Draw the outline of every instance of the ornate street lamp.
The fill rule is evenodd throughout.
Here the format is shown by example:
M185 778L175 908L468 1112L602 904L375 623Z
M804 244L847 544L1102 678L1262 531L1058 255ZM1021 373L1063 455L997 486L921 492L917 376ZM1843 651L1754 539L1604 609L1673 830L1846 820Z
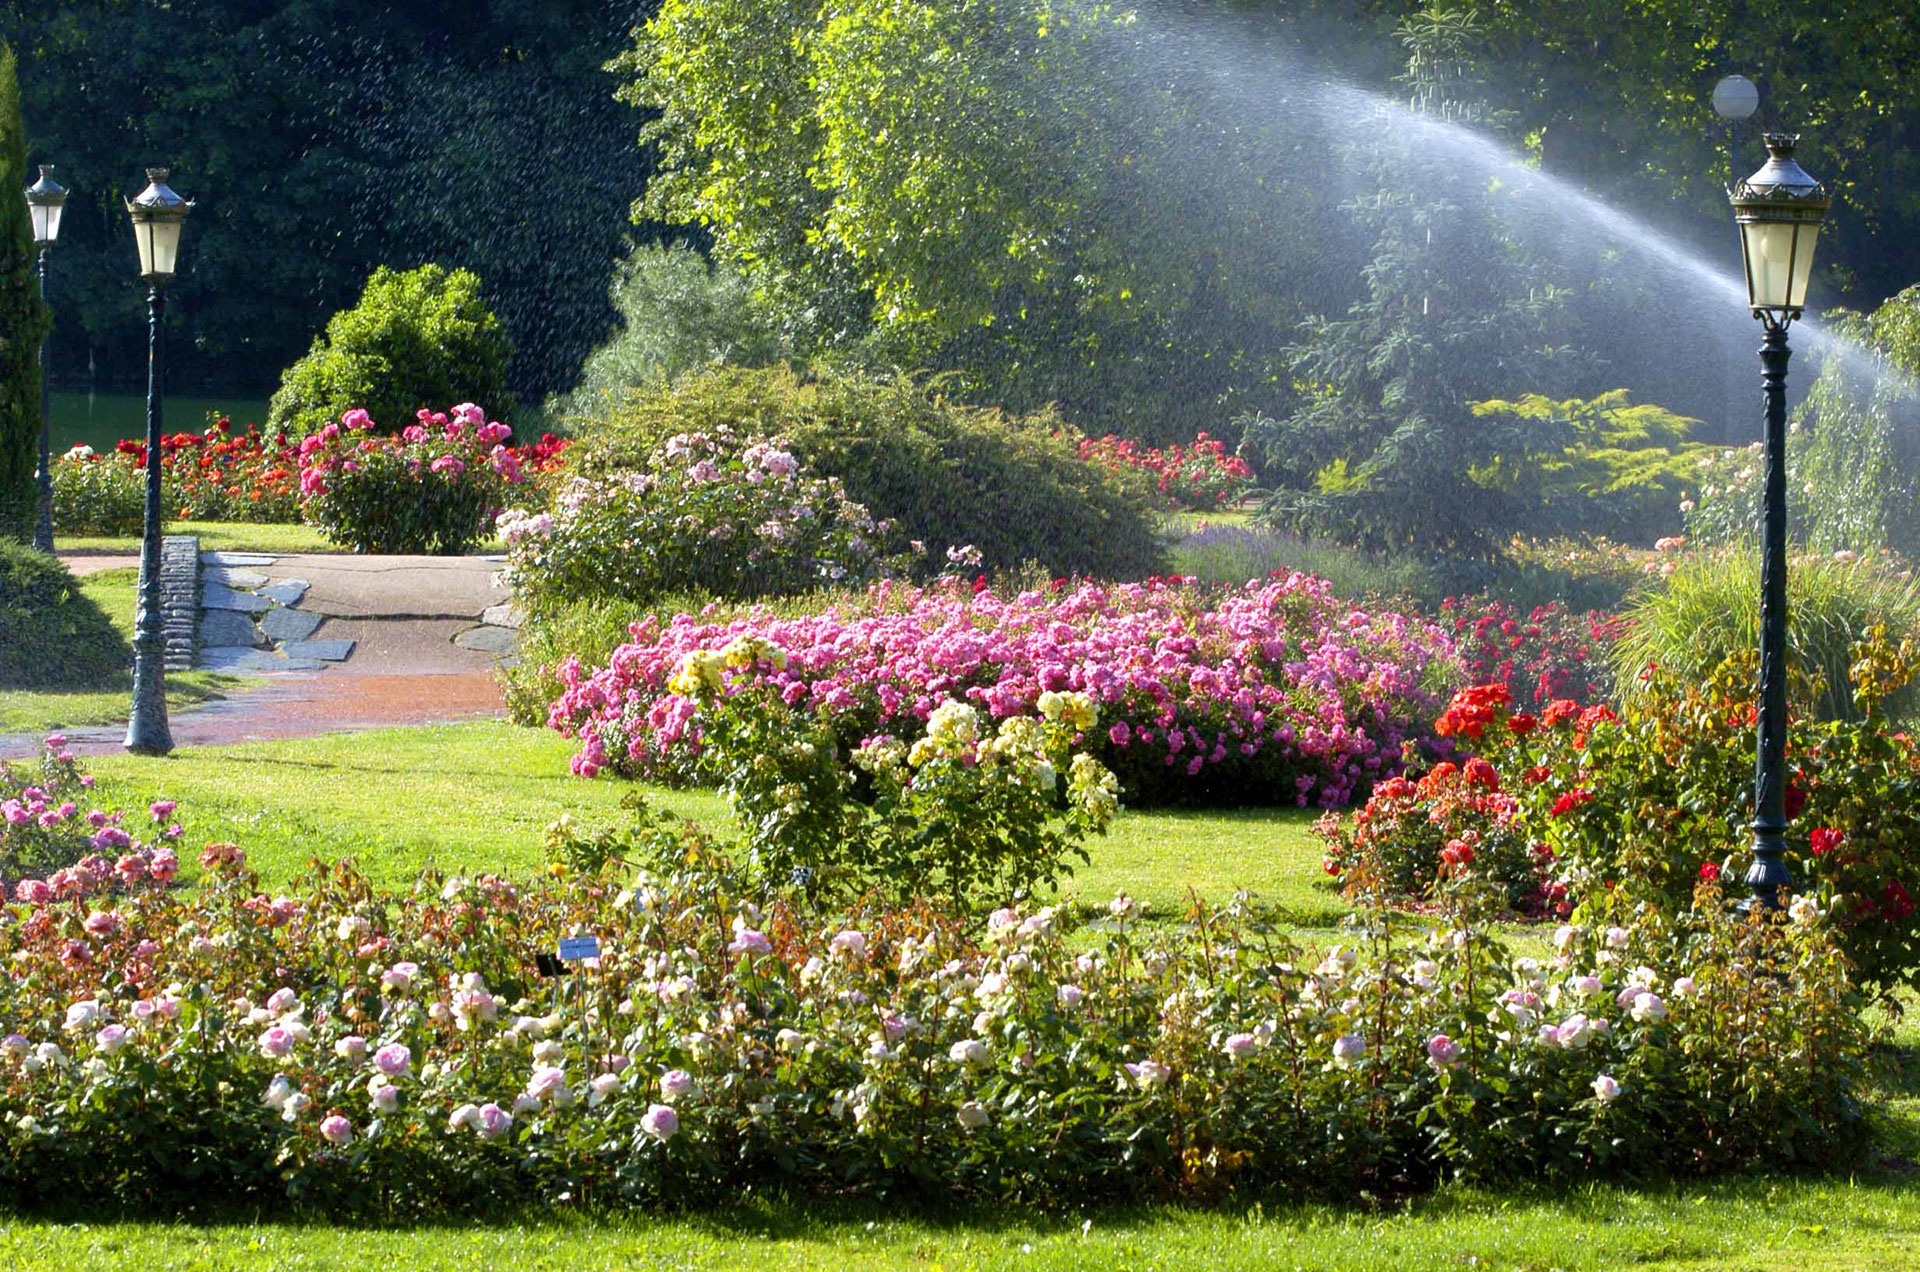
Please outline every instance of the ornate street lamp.
M161 579L161 394L165 287L174 275L183 221L193 206L167 187L167 168L148 169L149 185L127 203L138 250L142 278L149 284L149 377L147 403L145 511L134 646L135 658L132 712L125 747L135 753L163 755L173 750L164 695L164 660Z
M44 164L39 167L39 180L25 192L38 259L39 295L44 305L48 295L48 264L50 252L57 239L67 190L53 180L54 166ZM53 551L50 437L50 393L48 376L51 330L49 325L40 349L41 413L37 481L38 507L32 546L48 554Z
M1769 160L1760 170L1728 191L1740 230L1750 308L1766 333L1760 353L1766 412L1759 704L1753 828L1753 861L1746 878L1754 907L1778 908L1781 890L1792 882L1785 861L1787 819L1785 814L1787 685L1786 646L1787 611L1786 380L1790 355L1786 330L1804 309L1819 228L1831 202L1826 190L1793 160L1797 136L1768 133Z

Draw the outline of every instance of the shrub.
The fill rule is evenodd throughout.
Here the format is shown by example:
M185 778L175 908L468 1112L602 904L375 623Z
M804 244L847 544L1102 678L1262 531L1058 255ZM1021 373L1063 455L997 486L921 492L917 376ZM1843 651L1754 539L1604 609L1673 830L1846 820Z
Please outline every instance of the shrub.
M511 488L529 480L524 455L505 445L511 430L497 422L489 422L479 407L465 402L442 414L421 409L416 422L396 437L378 436L368 411L354 410L303 440L298 447L303 516L333 541L359 553L459 553L488 533Z
M405 272L376 268L355 307L335 314L308 354L288 369L268 408L267 433L299 440L339 420L346 411L363 408L376 419L391 422L413 418L418 409L446 402L487 402L501 415L510 415L514 403L506 383L511 347L504 328L480 297L480 279L469 271L430 264Z
M105 895L115 890L171 882L179 864L169 843L180 836L181 827L170 819L176 805L167 801L156 802L147 809L153 825L148 842L140 840L125 828L125 814L92 807L93 778L83 772L65 737L56 733L46 738L43 750L31 766L0 761L0 899L16 895L20 899Z
M125 673L131 665L131 651L106 614L81 592L67 568L57 558L0 538L0 689L88 688L102 685Z
M950 548L977 547L987 570L1014 569L1031 560L1057 575L1137 579L1161 569L1162 549L1144 484L1095 468L1078 458L1076 434L1051 411L1022 417L956 403L940 393L940 384L908 376L820 370L807 379L782 366L757 369L711 368L635 396L605 422L586 428L583 468L606 470L642 466L659 443L676 434L710 433L725 424L737 435L784 436L809 475L840 480L848 496L926 547L927 558L938 562Z
M1542 706L1555 699L1570 699L1583 704L1600 701L1609 695L1612 679L1609 655L1628 624L1597 609L1579 616L1554 601L1534 607L1524 615L1511 603L1496 597L1450 597L1441 605L1441 620L1449 626L1469 684L1501 684L1508 688L1516 700Z
M1753 553L1718 552L1689 555L1666 577L1663 587L1648 589L1623 613L1627 629L1614 648L1615 683L1625 692L1634 692L1648 666L1657 665L1694 684L1702 682L1730 655L1757 647L1759 628L1759 564ZM1824 718L1856 718L1850 684L1854 645L1882 625L1898 635L1920 631L1920 589L1870 561L1803 558L1793 561L1788 576L1788 653L1795 680L1793 695L1797 705ZM1898 716L1915 700L1912 690L1903 690L1889 707Z
M1510 711L1503 689L1483 686L1458 695L1436 727L1474 751L1482 786L1512 798L1462 810L1448 804L1452 786L1383 786L1349 828L1323 822L1329 867L1357 886L1383 881L1418 895L1444 873L1500 872L1523 840L1537 864L1545 901L1595 908L1643 903L1672 915L1691 905L1696 885L1744 868L1751 846L1755 659L1750 653L1730 660L1699 682L1659 668L1619 710L1557 701L1538 714ZM1920 985L1920 799L1920 748L1908 734L1891 730L1882 711L1890 693L1913 680L1917 664L1914 640L1895 645L1881 633L1856 649L1854 718L1821 722L1799 715L1788 726L1790 866L1805 892L1795 909L1817 908L1832 914L1835 936L1864 985L1882 990ZM1491 861L1446 861L1445 851L1469 829L1488 837L1493 827L1503 848Z
M144 525L145 477L127 453L102 454L78 444L59 458L52 467L52 520L61 534L122 536L141 533Z
M211 414L206 431L199 435L184 432L162 435L162 514L169 519L287 523L300 520L296 455L293 446L265 438L254 428L235 436L228 418ZM109 454L96 453L90 446L78 445L57 460L53 475L55 524L63 533L117 535L138 533L144 522L145 444L126 438Z
M1202 432L1188 445L1172 444L1164 448L1147 448L1112 434L1096 439L1083 439L1078 446L1082 458L1108 470L1137 472L1147 477L1165 507L1176 511L1216 511L1237 503L1249 490L1253 471L1242 458L1227 453L1224 443Z
M1106 931L1082 935L1055 909L1006 909L980 928L936 904L815 908L730 870L721 844L643 814L633 832L610 840L559 832L573 865L522 883L423 876L411 890L389 894L342 864L267 894L233 845L209 845L200 888L26 899L0 931L0 1192L10 1204L174 1205L216 1194L238 1203L389 1220L521 1205L688 1206L749 1191L980 1198L1055 1205L1098 1200L1404 1192L1453 1176L1478 1181L1680 1173L1849 1161L1859 1148L1862 1029L1824 923L1741 922L1710 889L1677 921L1642 913L1612 932L1569 930L1554 960L1515 959L1463 911L1411 932L1382 915L1323 958L1296 948L1249 904L1195 909L1196 929L1152 930L1123 896ZM563 934L597 933L598 964L572 968L582 992L554 994L535 970ZM633 844L679 863L672 872L630 871L610 852Z
M890 522L877 521L834 480L805 476L782 438L738 434L722 423L710 431L665 438L647 457L644 468L570 480L558 490L551 513L517 510L501 520L517 602L529 612L546 612L580 600L640 602L697 588L723 599L746 599L807 591L825 584L859 583L904 569L907 561L888 552L898 535Z
M597 416L618 410L634 391L665 384L689 371L716 364L758 366L783 357L784 345L771 320L756 306L750 284L732 267L708 260L686 244L636 245L616 268L608 294L619 317L619 330L588 356L572 391L550 398L545 409L550 418Z
M831 708L822 703L806 716L793 712L778 676L790 665L787 652L756 636L739 636L721 650L694 650L684 655L668 689L692 708L704 758L736 814L755 867L776 879L798 878L855 892L874 887L898 901L940 894L958 911L984 897L996 904L1029 896L1042 885L1055 886L1071 854L1088 859L1079 842L1089 833L1102 833L1118 809L1117 782L1096 760L1072 748L1085 740L1096 716L1091 699L1080 693L1042 693L1035 715L1008 715L990 730L974 707L946 698L931 710L923 736L914 742L876 733L849 753L838 742Z
M665 623L647 618L599 670L562 665L567 690L552 707L551 724L582 739L575 771L604 767L668 780L697 776L698 723L689 705L668 692L668 683L686 654L755 635L789 652L792 661L775 678L797 719L825 706L843 751L881 732L914 741L939 700L950 696L985 709L991 718L1032 713L1042 692L1075 690L1092 695L1100 718L1086 741L1091 753L1120 776L1134 803L1188 802L1342 804L1375 780L1400 771L1405 746L1419 746L1441 690L1457 675L1450 644L1440 629L1396 611L1363 611L1334 598L1323 580L1297 576L1225 592L1170 581L1026 591L1003 599L985 584L878 585L857 602L792 619L757 613L730 619L682 614Z

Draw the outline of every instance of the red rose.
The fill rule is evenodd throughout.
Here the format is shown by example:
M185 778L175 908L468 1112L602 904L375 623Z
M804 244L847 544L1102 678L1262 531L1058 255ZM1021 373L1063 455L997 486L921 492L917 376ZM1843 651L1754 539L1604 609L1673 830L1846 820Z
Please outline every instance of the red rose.
M1721 868L1717 862L1707 861L1702 864L1699 871L1699 878L1705 881L1717 881L1721 876Z
M1828 828L1816 828L1810 834L1810 845L1812 853L1816 856L1826 856L1836 851L1845 841L1844 833L1838 829Z

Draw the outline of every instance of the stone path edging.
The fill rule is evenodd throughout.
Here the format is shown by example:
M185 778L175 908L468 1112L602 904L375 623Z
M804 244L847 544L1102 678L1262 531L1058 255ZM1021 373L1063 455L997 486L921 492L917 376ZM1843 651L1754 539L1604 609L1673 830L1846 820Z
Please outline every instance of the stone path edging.
M166 536L162 538L160 579L164 648L164 669L170 672L190 670L195 664L197 655L197 622L200 604L200 562L199 539L193 536Z

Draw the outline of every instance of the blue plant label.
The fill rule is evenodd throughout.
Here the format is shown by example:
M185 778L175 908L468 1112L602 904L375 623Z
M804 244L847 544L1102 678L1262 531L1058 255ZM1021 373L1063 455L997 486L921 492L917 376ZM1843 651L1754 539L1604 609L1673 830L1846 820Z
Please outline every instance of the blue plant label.
M576 961L600 957L599 941L593 936L562 938L559 943L558 956L562 961Z

